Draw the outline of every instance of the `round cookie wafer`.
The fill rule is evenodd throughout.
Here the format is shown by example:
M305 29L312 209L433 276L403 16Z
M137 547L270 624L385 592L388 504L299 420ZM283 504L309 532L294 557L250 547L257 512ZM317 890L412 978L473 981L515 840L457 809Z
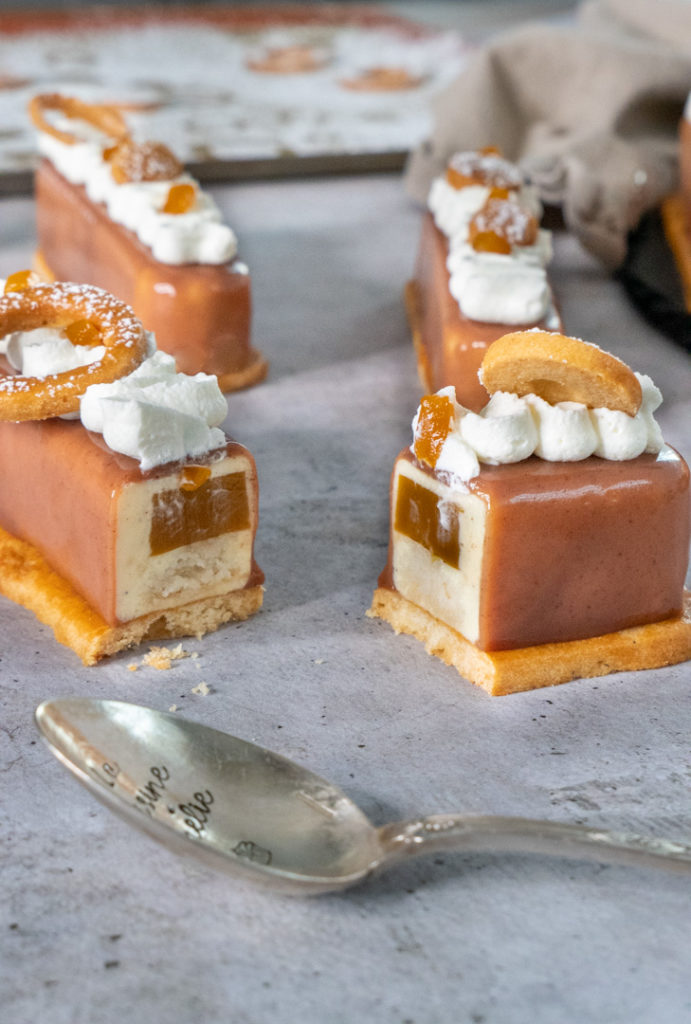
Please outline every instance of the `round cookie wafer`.
M621 411L633 417L638 411L642 400L641 387L633 371L617 358L590 343L554 332L532 330L507 334L490 345L480 367L479 376L488 393L507 391L521 396L535 394L552 404L564 401L579 402L591 408L605 408Z

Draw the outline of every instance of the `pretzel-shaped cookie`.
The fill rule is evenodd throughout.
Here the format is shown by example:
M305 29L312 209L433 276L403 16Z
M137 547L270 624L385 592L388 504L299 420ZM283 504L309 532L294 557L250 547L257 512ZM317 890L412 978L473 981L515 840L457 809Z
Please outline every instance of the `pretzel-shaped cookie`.
M8 373L0 374L0 420L16 421L39 420L78 411L80 398L89 385L114 381L135 369L146 356L147 340L141 323L127 305L101 289L90 286L67 283L58 283L51 285L38 285L0 295L0 338L14 332L27 331L43 327L70 328L86 321L95 330L80 333L85 337L91 336L106 348L101 359L76 369L42 377L33 377Z
M129 134L126 122L117 108L106 104L91 104L74 97L70 97L57 93L49 93L34 95L27 108L32 121L38 130L52 136L67 145L74 145L80 141L78 137L67 131L58 129L46 119L45 112L51 110L60 112L70 119L85 121L112 139L123 139Z

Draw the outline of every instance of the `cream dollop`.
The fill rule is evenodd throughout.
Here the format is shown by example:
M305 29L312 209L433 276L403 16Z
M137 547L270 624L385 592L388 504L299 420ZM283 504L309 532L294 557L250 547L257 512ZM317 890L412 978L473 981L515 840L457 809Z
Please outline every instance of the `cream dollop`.
M501 464L521 461L534 453L538 441L537 432L529 406L516 395L499 392L492 397L480 415L468 410L459 418L460 433L467 445L471 447L481 461L490 464Z
M11 366L23 375L43 378L50 375L72 370L99 360L105 353L105 346L88 346L74 345L60 328L46 327L10 334L4 339L6 356Z
M590 410L581 403L566 401L552 405L535 395L526 396L525 401L533 413L537 429L537 442L534 453L546 461L578 461L586 458L594 453L598 445L599 435L591 413L598 410Z
M225 445L225 434L218 427L227 414L227 405L215 376L199 373L193 376L177 373L173 357L157 351L128 376L109 384L98 384L88 387L81 400L80 417L86 429L101 433L109 448L138 460L143 471L163 464L201 455Z
M82 141L69 145L44 132L39 135L39 150L71 184L83 185L91 201L104 203L112 220L133 231L142 242L150 248L155 259L171 266L187 263L220 264L230 261L237 253L237 239L231 228L222 223L222 213L212 198L202 191L195 179L185 173L168 181L116 183L109 166L101 154L110 141L84 123L70 120L67 124L69 131L85 136ZM195 206L186 213L174 214L162 213L171 185L192 184L197 192Z
M480 413L475 413L456 403L455 388L447 387L436 393L452 399L454 409L454 424L442 447L435 469L451 487L462 488L479 473L481 463L495 465L519 462L533 455L551 462L567 462L580 461L593 455L612 461L623 461L635 458L644 452L658 453L664 445L662 434L653 414L662 400L660 392L648 376L636 374L641 386L643 397L641 408L635 416L607 409L590 409L581 403L562 402L552 405L536 395L520 396L503 392L495 393ZM418 434L419 408L412 423L414 440Z
M442 174L433 181L428 198L428 205L436 224L449 240L447 267L450 276L449 289L466 319L511 325L525 324L553 319L553 300L545 268L551 258L551 233L540 229L536 242L530 246L513 245L510 253L477 252L469 242L468 234L471 220L484 206L491 194L491 185L473 184L455 189ZM488 166L494 165L507 183L512 209L539 219L542 209L535 188L524 181L519 168L497 156L480 156ZM472 168L478 160L478 153L459 153L452 159L460 162L461 170L466 162Z
M491 253L476 253L449 263L450 274L449 289L464 316L473 320L511 325L527 324L543 320L551 307L551 292L545 268L540 264L521 257Z

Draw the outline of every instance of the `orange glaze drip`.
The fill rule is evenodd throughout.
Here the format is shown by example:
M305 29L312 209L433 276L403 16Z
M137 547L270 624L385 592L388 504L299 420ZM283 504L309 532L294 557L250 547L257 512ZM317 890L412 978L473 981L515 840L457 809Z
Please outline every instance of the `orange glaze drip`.
M113 158L116 153L118 149L119 143L115 143L105 147L102 151L102 158L105 162L109 162Z
M9 275L5 282L4 291L5 294L21 291L29 287L35 282L32 270L21 270Z
M449 165L446 170L445 174L447 182L455 189L459 190L466 187L482 183L479 177L466 176Z
M184 491L192 491L196 490L209 479L212 470L207 466L191 465L184 467L181 473L180 482L180 489Z
M469 231L469 236L470 242L474 250L480 252L490 252L507 255L511 253L511 245L508 241L495 231L479 231L471 224Z
M68 339L73 345L88 346L95 346L102 343L102 338L100 329L93 321L86 319L81 319L73 322L64 327L64 333Z
M162 208L161 212L167 214L183 214L188 212L194 208L196 204L196 190L194 185L185 183L171 185L165 203Z
M493 199L501 199L506 200L510 198L510 192L508 188L496 186L492 187L489 193L488 200Z
M443 446L453 426L454 416L454 408L451 399L445 396L435 395L427 395L421 400L414 444L414 452L417 459L432 468L435 467Z

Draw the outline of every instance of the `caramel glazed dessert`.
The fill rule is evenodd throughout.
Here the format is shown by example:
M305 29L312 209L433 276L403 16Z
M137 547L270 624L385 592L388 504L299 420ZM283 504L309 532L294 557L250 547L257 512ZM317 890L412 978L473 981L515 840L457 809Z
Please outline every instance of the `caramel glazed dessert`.
M537 330L507 335L489 346L481 367L481 380L491 398L479 414L458 405L453 385L423 398L413 423L413 446L398 456L392 476L389 560L368 613L423 641L429 651L494 696L607 673L673 664L691 658L691 601L683 589L689 554L689 469L681 457L664 443L653 413L663 399L652 381L590 343Z
M146 328L155 334L159 348L173 355L181 373L201 372L216 374L223 392L254 384L265 377L268 364L250 345L251 298L249 269L237 257L237 240L214 202L186 172L172 152L159 142L134 142L118 109L53 94L35 96L30 105L30 114L39 131L38 147L43 157L35 178L38 241L36 269L44 280L82 281L103 288L131 306Z
M551 256L551 233L539 227L541 207L534 188L527 184L520 169L490 149L479 152L461 152L452 157L444 174L433 181L428 198L429 211L424 218L414 276L406 288L406 305L416 351L420 379L427 392L454 385L460 402L477 413L488 398L476 375L488 345L511 329L538 327L548 330L563 330L545 270Z
M91 285L35 284L28 270L9 277L0 296L0 339L6 363L17 371L0 374L0 593L34 612L87 665L146 639L204 634L228 621L245 619L261 607L263 575L252 557L258 512L257 479L253 457L242 445L228 438L219 427L228 410L215 376L178 374L173 357L160 351L127 305Z

